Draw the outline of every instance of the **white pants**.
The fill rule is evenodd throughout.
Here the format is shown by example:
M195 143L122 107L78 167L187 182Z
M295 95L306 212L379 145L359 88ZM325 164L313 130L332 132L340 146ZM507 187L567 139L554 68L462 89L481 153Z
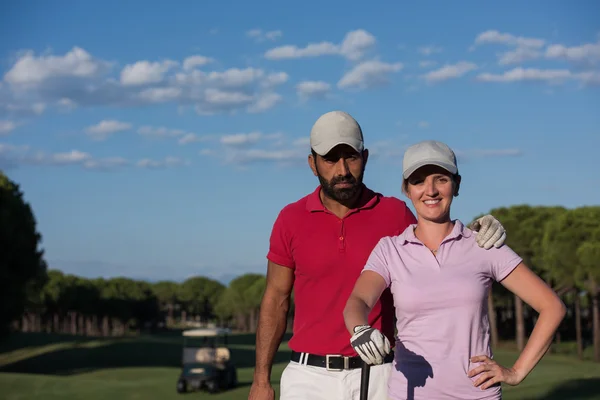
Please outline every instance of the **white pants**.
M301 364L291 361L283 371L280 383L280 400L360 400L361 368L341 371L329 371L324 368ZM368 400L388 400L388 381L393 363L371 366L369 384Z

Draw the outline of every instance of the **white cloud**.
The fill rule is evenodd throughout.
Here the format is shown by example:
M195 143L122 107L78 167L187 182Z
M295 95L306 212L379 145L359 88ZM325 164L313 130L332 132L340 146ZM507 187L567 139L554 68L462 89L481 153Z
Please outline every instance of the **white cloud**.
M69 53L57 56L36 56L31 53L24 53L9 70L4 78L8 85L0 88L0 112L15 115L29 115L43 112L49 104L60 110L69 110L76 106L80 108L102 106L125 107L140 107L160 103L174 103L182 109L191 108L204 115L242 111L250 113L262 112L280 103L282 98L275 90L290 79L284 71L267 71L257 68L229 68L222 70L202 71L195 68L212 60L202 55L192 55L180 61L166 60L152 62L144 60L129 64L119 71L112 70L112 63L94 58L81 48Z
M198 153L203 156L211 156L219 159L226 164L243 165L259 162L274 162L281 165L287 165L295 163L299 160L305 160L308 153L308 143L307 138L296 139L291 144L284 134L280 132L269 133L265 133L258 131L251 131L251 132L220 135L216 141L217 148L204 148ZM211 138L217 138L215 134Z
M196 68L211 61L207 56L192 55L180 61L164 60L154 62L143 60L129 64L120 70L112 69L113 63L96 59L82 49L76 49L66 54L54 56L43 55L37 56L30 52L20 56L4 77L7 85L0 88L0 112L11 115L11 119L18 115L29 115L42 112L49 106L62 110L68 110L75 106L81 108L102 106L123 107L140 107L161 103L175 103L181 110L192 109L203 115L244 111L250 113L262 112L280 103L282 98L275 90L290 79L284 71L267 71L257 68L227 68L223 70L203 71Z
M220 141L222 144L230 146L244 146L258 142L262 136L262 132L251 132L249 133L243 133L227 135L223 136Z
M537 59L542 56L541 48L547 43L543 39L524 37L506 33L502 33L496 30L489 30L478 35L475 40L475 45L488 44L499 44L516 48L512 50L504 52L498 54L498 61L500 65L517 64L526 61Z
M288 45L275 48L268 50L265 54L265 58L272 60L291 59L297 58L314 57L329 55L339 54L339 50L337 46L329 42L322 42L320 43L312 43L303 48L299 48L293 45Z
M292 143L293 146L304 147L310 146L310 137L304 137L294 140Z
M544 69L546 70L531 68L524 69L519 67L505 72L501 74L482 73L477 76L477 80L485 82L505 82L528 81L536 81L559 82L568 79L572 79L576 76L568 70L564 69Z
M200 55L194 55L188 57L184 59L183 64L183 69L187 71L192 70L196 67L203 66L208 64L214 62L214 59L212 58Z
M11 167L25 166L29 165L34 166L79 166L85 169L92 170L108 170L131 165L135 165L141 168L162 168L183 165L189 165L189 162L175 157L168 157L163 160L142 159L135 164L122 157L115 156L111 157L99 158L93 157L90 153L74 149L65 152L49 153L42 151L33 149L29 146L17 146L0 143L0 165Z
M590 71L586 72L583 72L576 74L577 79L581 80L582 83L588 85L596 85L600 84L600 71Z
M105 169L111 169L126 166L130 164L129 161L121 157L107 157L109 158L97 159L91 159L85 160L83 164L84 168L89 169L96 169L100 170Z
M331 89L331 85L323 81L302 81L296 85L296 90L297 94L301 99L318 98L324 98L330 93Z
M143 85L153 83L161 82L167 72L178 64L177 62L170 60L166 60L159 62L152 62L145 60L139 61L133 64L126 65L121 72L120 80L122 84L127 86L132 85Z
M27 102L23 101L18 103L15 102L5 103L0 102L0 113L3 112L14 117L24 117L37 116L42 114L48 107L46 103L42 102Z
M290 78L286 72L276 72L267 74L264 70L249 67L244 69L233 68L223 71L206 73L196 70L188 74L178 73L175 78L179 87L187 86L191 87L189 95L197 103L195 108L198 113L205 115L210 115L219 112L228 112L244 108L250 113L263 112L273 107L283 99L280 95L272 91L276 87L286 82Z
M124 131L131 129L132 125L128 123L115 120L103 120L95 125L86 128L86 132L92 139L97 140L105 140L109 136L117 132Z
M178 129L174 129L163 127L155 127L146 125L138 128L137 133L143 136L150 137L157 137L161 138L170 137L179 137L186 134L185 130Z
M418 127L422 129L428 128L430 124L428 123L430 122L425 121L421 121L418 123Z
M274 41L283 36L283 34L281 30L264 31L260 29L253 29L246 32L246 36L252 38L258 42L262 42L266 40Z
M276 93L267 93L263 94L260 94L254 97L252 104L249 105L247 109L249 113L260 113L270 109L274 107L274 106L282 101L282 96Z
M363 62L355 66L341 78L337 85L339 88L346 89L354 88L357 89L364 89L384 85L389 83L389 74L400 71L403 67L403 63L394 63L392 64L374 60Z
M225 88L230 88L246 86L259 81L265 78L265 70L249 67L244 69L232 68L222 71L214 71L207 73L199 70L195 70L190 73L179 73L175 75L176 84L185 85L210 85Z
M536 59L540 57L542 53L537 49L529 47L517 47L515 50L502 53L499 56L499 61L498 61L500 65L517 64L522 62Z
M77 108L77 104L72 100L68 98L65 97L60 99L56 103L60 110L65 111L71 111Z
M545 57L551 59L560 59L578 63L587 63L594 64L600 60L600 41L596 43L588 43L583 45L571 47L566 47L566 46L557 44L548 46L545 53Z
M419 53L423 55L428 56L433 54L442 52L442 48L441 47L431 46L423 46L425 47L420 47L418 50Z
M87 52L83 49L78 47L74 47L63 56L46 55L36 57L32 51L25 51L18 59L8 72L4 76L4 80L12 85L26 85L39 84L47 81L51 79L62 78L90 78L99 76L107 70L110 65L108 62L95 59Z
M437 64L437 62L429 60L424 60L426 61L420 61L419 64L420 67L423 68L431 67Z
M371 49L375 46L376 40L374 36L361 28L347 33L341 43L337 44L327 41L316 43L311 43L302 48L294 45L286 45L268 50L265 54L265 58L272 60L293 59L309 57L315 57L327 55L337 55L342 56L351 61L356 61L360 59Z
M288 81L289 77L288 73L283 72L279 72L277 73L273 73L268 75L262 85L265 87L268 87L280 85Z
M196 110L199 114L210 115L222 110L235 109L245 106L249 106L253 102L254 98L250 95L237 91L227 91L211 88L204 91L204 102L196 105Z
M146 89L139 93L138 97L146 102L151 103L162 103L172 101L180 98L183 92L183 89L178 87L160 87L158 88L150 88Z
M0 135L6 135L13 131L16 127L17 126L15 122L8 120L0 120Z
M89 153L83 152L76 150L72 150L64 153L56 153L51 155L50 158L54 163L59 164L69 164L80 163L91 159L91 155Z
M249 164L261 162L277 162L280 164L294 164L306 160L306 153L295 149L283 150L250 149L249 149L242 151L238 151L228 154L225 159L226 162L232 164Z
M447 80L461 77L471 71L477 69L477 65L470 62L462 61L452 65L447 64L440 68L436 70L430 72L424 75L425 80L431 83L439 82Z
M542 39L519 36L507 33L502 33L496 30L488 30L478 35L475 40L476 45L488 43L501 44L513 46L517 46L539 48L543 47L546 42Z
M184 145L197 142L204 142L210 140L214 138L214 135L203 135L201 136L194 133L187 133L179 138L178 140L178 144L183 145Z
M246 133L231 134L222 136L220 140L220 143L225 146L236 147L247 147L257 143L262 140L273 140L281 138L283 134L279 133L265 134L261 132L257 131Z
M177 157L169 156L162 160L142 159L137 162L136 165L141 168L155 169L176 166L185 165L189 165L189 162Z

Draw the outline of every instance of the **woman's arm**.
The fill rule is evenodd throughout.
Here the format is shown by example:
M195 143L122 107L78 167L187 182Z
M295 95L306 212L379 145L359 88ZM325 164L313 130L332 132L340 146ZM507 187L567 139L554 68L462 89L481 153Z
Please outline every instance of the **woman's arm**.
M551 345L554 335L566 313L566 308L564 304L552 289L540 278L522 263L500 283L539 313L539 317L525 347L513 366L521 381L526 377L542 358Z
M352 292L347 301L343 314L346 327L352 336L354 333L354 327L368 324L368 316L373 306L386 288L386 283L383 277L376 272L367 270L362 272L356 282Z
M516 385L523 381L538 363L550 347L555 333L566 313L565 305L550 287L524 264L520 263L501 283L505 287L524 301L539 313L539 317L525 347L512 367L506 368L499 365L494 361L483 355L473 357L470 361L484 363L469 372L469 376L474 376L481 373L481 375L473 384L485 389L496 383L503 382L510 385Z

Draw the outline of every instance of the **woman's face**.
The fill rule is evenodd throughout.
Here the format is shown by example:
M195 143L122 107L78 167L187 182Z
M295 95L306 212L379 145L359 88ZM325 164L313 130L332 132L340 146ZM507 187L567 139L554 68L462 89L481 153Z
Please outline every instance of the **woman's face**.
M412 202L417 214L419 218L434 222L444 222L449 220L450 208L455 192L455 184L452 179L452 175L446 170L440 167L432 165L426 165L416 170L408 179L406 191L408 197Z

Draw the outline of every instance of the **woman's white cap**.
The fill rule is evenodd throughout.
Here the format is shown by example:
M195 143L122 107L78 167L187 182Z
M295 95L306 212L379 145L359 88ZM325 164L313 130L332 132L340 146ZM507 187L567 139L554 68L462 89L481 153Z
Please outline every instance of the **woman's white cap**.
M432 140L428 140L417 143L411 146L405 151L403 161L403 177L406 179L419 168L426 165L435 165L445 169L455 175L458 171L455 153L445 144L441 142Z

